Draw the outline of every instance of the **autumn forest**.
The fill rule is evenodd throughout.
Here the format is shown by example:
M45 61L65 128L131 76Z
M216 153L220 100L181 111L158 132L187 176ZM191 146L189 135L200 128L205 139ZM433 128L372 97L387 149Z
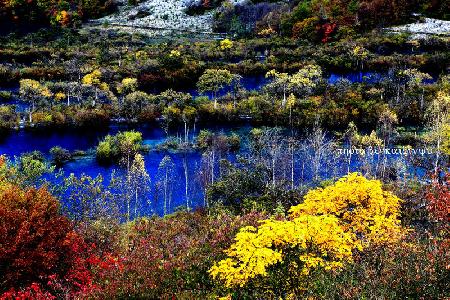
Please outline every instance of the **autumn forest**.
M450 295L450 2L446 0L105 0L0 0L0 299L286 299L447 299Z

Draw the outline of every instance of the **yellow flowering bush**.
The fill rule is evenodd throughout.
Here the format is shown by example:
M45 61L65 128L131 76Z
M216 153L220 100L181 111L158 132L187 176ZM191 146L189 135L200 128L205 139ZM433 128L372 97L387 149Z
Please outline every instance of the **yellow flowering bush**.
M317 268L328 270L338 269L353 260L353 251L360 251L372 243L383 243L399 237L402 231L398 218L399 216L400 199L388 192L382 190L380 181L367 179L357 173L353 173L340 179L333 185L312 190L306 195L303 203L290 209L290 218L286 220L265 220L256 228L251 226L242 228L235 238L235 242L226 252L228 257L214 265L210 270L212 277L223 281L228 288L246 285L250 280L259 276L267 276L269 269L283 263L283 267L288 269L289 277L298 278L306 277L311 271Z
M232 48L233 46L233 41L232 41L228 39L223 39L225 40L220 41L220 49L223 50L228 50Z
M299 259L305 265L298 271L305 276L311 268L319 266L330 269L342 266L344 261L351 261L354 237L351 233L346 233L339 225L338 219L333 216L310 216L306 215L286 221L266 220L257 228L251 226L243 228L236 236L235 243L226 251L229 257L212 267L210 271L211 275L224 280L227 287L244 286L250 279L260 275L267 276L267 268L283 260L283 251L287 248L309 249L310 251L300 255Z
M312 215L333 215L339 218L341 226L346 230L358 235L360 241L365 245L382 243L398 239L402 232L399 217L401 200L390 192L382 190L382 183L378 180L369 180L357 173L352 173L340 179L334 184L323 189L319 188L311 191L304 197L304 202L299 205L291 207L290 212L294 218L305 214Z
M57 92L54 96L56 101L60 102L61 101L65 99L66 95L65 93L61 92Z
M181 56L181 52L178 50L171 50L169 54L170 57L179 57Z
M102 74L100 70L96 69L90 73L86 74L82 79L82 83L84 84L91 85L100 85L101 81L101 78Z

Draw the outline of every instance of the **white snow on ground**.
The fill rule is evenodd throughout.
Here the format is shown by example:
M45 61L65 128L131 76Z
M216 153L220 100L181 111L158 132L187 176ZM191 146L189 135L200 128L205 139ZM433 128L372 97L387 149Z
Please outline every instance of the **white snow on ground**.
M424 18L424 22L420 22L416 23L399 26L388 28L387 31L391 32L406 33L410 33L414 35L414 37L425 37L428 35L437 35L450 36L450 21L447 21L429 18Z
M98 20L99 23L106 23L110 25L122 26L141 27L149 27L157 29L162 29L174 31L178 30L182 31L203 32L211 32L212 11L200 16L190 16L184 13L189 1L177 0L148 0L142 2L135 6L131 6L127 5L126 0L119 9L119 12L105 17ZM138 28L136 31L140 31Z

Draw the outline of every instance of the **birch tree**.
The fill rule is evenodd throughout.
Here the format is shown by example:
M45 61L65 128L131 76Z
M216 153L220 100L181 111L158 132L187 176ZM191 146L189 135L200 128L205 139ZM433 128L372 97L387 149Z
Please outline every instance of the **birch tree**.
M450 124L450 95L443 91L439 91L436 96L433 100L427 112L429 123L430 132L429 132L427 137L429 142L434 144L435 157L434 162L434 171L436 178L439 172L439 163L442 155L442 151L443 143L448 143L448 135Z

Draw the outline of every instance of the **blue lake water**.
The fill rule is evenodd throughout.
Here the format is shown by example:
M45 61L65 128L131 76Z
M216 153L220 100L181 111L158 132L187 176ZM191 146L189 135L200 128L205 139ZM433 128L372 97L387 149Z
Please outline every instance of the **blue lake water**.
M151 179L151 188L146 197L145 205L141 204L138 216L156 214L163 215L164 207L161 191L157 186L161 182L161 178L158 174L160 164L165 156L169 156L174 164L171 172L170 195L170 205L167 209L170 213L178 207L199 207L204 205L204 190L201 182L202 154L198 151L183 152L179 151L159 150L156 146L167 140L164 131L158 127L142 126L135 129L141 132L143 136L144 144L149 146L151 150L144 155L146 169ZM93 177L100 175L104 178L103 185L108 186L113 170L119 175L124 175L124 170L117 165L106 166L98 164L93 151L99 141L107 135L130 129L122 125L113 125L104 131L75 130L53 131L32 131L18 130L4 136L0 137L0 155L6 155L10 158L35 150L41 151L50 160L49 150L55 146L60 146L72 152L76 150L88 151L89 155L76 159L65 164L62 169L66 176L72 173L78 177L83 174ZM337 160L321 162L320 175L322 179L341 177L347 173L348 163L348 158L342 157ZM297 154L295 169L295 181L306 183L311 181L313 175L310 166L312 153ZM245 156L248 152L246 138L252 127L247 125L238 127L210 127L209 130L228 134L236 131L242 138L242 148L239 154ZM404 164L404 170L409 173L421 176L425 172L416 169L400 155L388 157L388 166L393 166L398 163ZM226 153L221 157L216 156L215 165L216 179L218 175L220 158L226 158L233 162L237 161L235 153ZM364 165L355 154L350 163L350 171L363 171ZM187 165L188 181L188 195L186 198L185 171ZM52 182L57 182L53 175L46 177ZM199 128L190 137L191 142L198 133ZM181 136L182 131L178 132L171 132L173 136ZM378 163L375 158L372 163ZM306 168L302 165L306 164Z
M103 166L98 164L93 153L95 147L106 135L129 129L125 126L113 125L103 130L64 130L32 131L18 130L4 136L0 136L0 154L4 154L12 158L27 152L36 150L40 151L49 158L49 150L55 146L59 146L72 152L76 150L88 151L92 154L67 163L62 168L66 175L72 173L78 176L84 174L94 177L101 175L105 180L104 185L108 184L113 170L117 170L119 175L122 171L117 165ZM158 127L146 126L139 126L138 130L142 133L145 145L149 146L152 150L145 154L145 165L152 182L152 190L148 196L152 204L144 208L141 214L147 214L156 213L161 215L163 211L163 206L156 190L156 184L158 180L158 169L161 161L167 155L172 159L174 167L173 174L174 180L170 187L171 197L171 203L169 211L173 211L176 207L185 206L188 200L190 208L204 205L203 189L198 175L201 167L201 160L202 154L198 152L183 153L170 151L159 151L154 148L166 140L166 136L163 130ZM342 74L331 74L327 79L330 84L335 84L339 79L344 78L352 82L367 82L374 83L384 78L385 74L369 72L357 72ZM267 79L262 76L244 77L240 85L248 90L259 90L267 83ZM234 127L217 127L208 128L213 131L228 133L232 131L238 132L245 138L251 128L250 126ZM184 161L187 161L188 177L188 197L185 196L185 177ZM19 99L15 98L7 102L18 104L18 110L23 111L27 108ZM297 167L296 174L302 173L302 180L307 180L311 178L311 174L304 172ZM359 170L361 166L355 158L351 163L353 172ZM200 129L191 132L190 140L192 141ZM345 174L346 168L343 162L340 174ZM326 179L329 175L326 170L322 172L322 177ZM182 136L182 129L177 132L173 132L172 135ZM200 95L194 90L187 90L195 96ZM235 156L230 153L226 158L233 160ZM16 93L18 88L9 90ZM394 163L398 158L391 157ZM299 158L300 161L308 158Z
M120 131L135 129L119 125L111 125L109 129L92 131L84 130L71 130L49 131L37 130L33 131L21 130L14 131L0 138L0 155L6 155L11 159L24 153L36 150L41 152L50 160L49 150L55 146L59 146L72 152L76 150L86 151L91 154L66 163L62 168L65 175L73 174L79 177L83 174L93 177L100 175L104 178L104 184L108 185L113 169L119 175L123 173L123 169L116 165L103 166L98 163L95 157L94 150L98 143L108 134L115 134ZM150 151L144 155L146 169L151 178L152 186L151 195L153 206L149 207L150 211L140 212L144 214L157 213L162 215L163 207L157 196L155 185L158 180L158 167L165 156L169 156L173 162L173 171L172 175L174 179L170 187L171 197L170 211L181 206L186 206L187 199L190 207L198 207L204 204L203 190L197 175L201 162L201 153L197 151L184 152L164 150L159 151L155 147L167 140L163 130L157 127L141 126L136 129L142 133L144 144L150 147ZM222 132L228 134L233 131L245 135L252 128L248 126L241 127L211 127L207 129L217 132ZM188 182L188 200L185 196L185 172L183 160L187 162ZM191 142L198 133L199 129L189 135ZM232 154L225 157L233 159ZM181 132L172 134L181 136Z

